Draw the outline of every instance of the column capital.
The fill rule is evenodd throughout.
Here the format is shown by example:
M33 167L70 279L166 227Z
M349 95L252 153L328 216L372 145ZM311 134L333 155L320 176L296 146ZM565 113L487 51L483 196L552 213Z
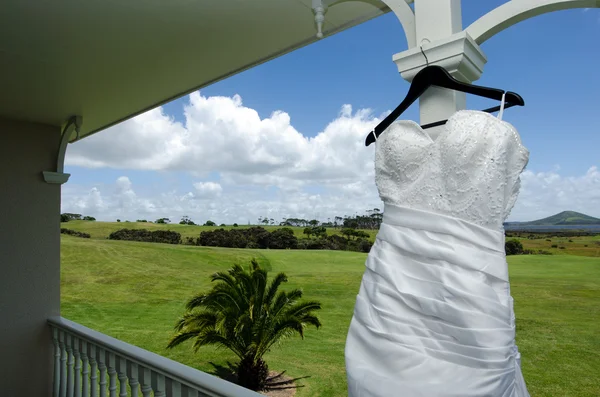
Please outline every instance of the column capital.
M395 54L392 59L396 64L401 75L404 79L410 82L418 72L428 64L441 66L445 69L455 78L461 81L468 82L472 82L480 78L483 72L483 68L487 60L486 56L476 42L464 31L452 35L445 39L437 40L430 42L425 42L403 52Z

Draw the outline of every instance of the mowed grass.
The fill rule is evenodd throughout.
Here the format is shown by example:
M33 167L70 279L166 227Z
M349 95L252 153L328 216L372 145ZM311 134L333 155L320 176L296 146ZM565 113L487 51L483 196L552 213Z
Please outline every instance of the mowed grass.
M88 239L62 236L62 316L104 333L207 372L213 372L211 362L221 365L236 358L227 351L206 347L194 355L189 344L170 350L164 349L176 320L183 312L185 301L196 292L205 290L210 286L209 275L218 270L226 270L234 263L245 264L254 256L273 273L283 271L290 279L285 288L303 287L306 298L319 300L324 305L319 315L324 326L319 330L309 329L304 340L294 338L285 341L266 356L271 369L286 370L293 377L311 376L298 382L305 387L298 389L297 397L347 396L344 363L344 344L363 270L366 254L341 251L245 250L113 241L102 238ZM517 320L517 342L521 352L524 375L532 396L600 396L600 349L600 259L573 255L528 255L508 258Z

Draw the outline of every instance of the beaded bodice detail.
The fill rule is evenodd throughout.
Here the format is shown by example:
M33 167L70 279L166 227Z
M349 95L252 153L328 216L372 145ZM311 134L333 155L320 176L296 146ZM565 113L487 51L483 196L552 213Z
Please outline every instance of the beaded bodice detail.
M386 203L450 216L492 229L500 229L515 203L520 187L520 175L529 160L529 152L522 144L519 134L512 125L488 113L472 110L460 110L450 117L439 136L434 140L414 121L397 121L377 138L375 156L376 182L381 199Z

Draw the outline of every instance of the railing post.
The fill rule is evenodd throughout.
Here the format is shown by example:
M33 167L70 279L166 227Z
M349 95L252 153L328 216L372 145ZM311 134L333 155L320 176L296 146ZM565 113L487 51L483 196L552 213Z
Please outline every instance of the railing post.
M52 331L53 338L53 342L55 349L54 358L55 356L54 367L54 376L53 393L53 397L60 397L59 392L60 394L61 376L61 348L59 344L58 335L59 332L55 327Z
M79 338L75 337L73 339L73 353L75 362L75 366L74 377L75 375L74 384L74 397L81 397L82 395L81 380L82 376L81 371L80 348L80 342Z
M60 397L67 397L67 352L65 346L65 334L64 330L59 332L60 338L59 344L61 349L61 366L60 364L61 370L60 393Z
M81 341L81 355L83 371L82 372L82 382L83 384L82 389L82 393L83 397L90 397L90 388L89 369L88 350L88 346L86 341Z

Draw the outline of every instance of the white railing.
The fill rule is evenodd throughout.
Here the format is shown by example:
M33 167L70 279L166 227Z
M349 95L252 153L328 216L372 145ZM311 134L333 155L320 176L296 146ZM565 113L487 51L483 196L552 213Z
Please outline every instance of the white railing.
M55 317L48 320L52 333L53 341L55 348L53 397L60 397L184 397L258 397L262 395L164 357L108 336L61 317Z

